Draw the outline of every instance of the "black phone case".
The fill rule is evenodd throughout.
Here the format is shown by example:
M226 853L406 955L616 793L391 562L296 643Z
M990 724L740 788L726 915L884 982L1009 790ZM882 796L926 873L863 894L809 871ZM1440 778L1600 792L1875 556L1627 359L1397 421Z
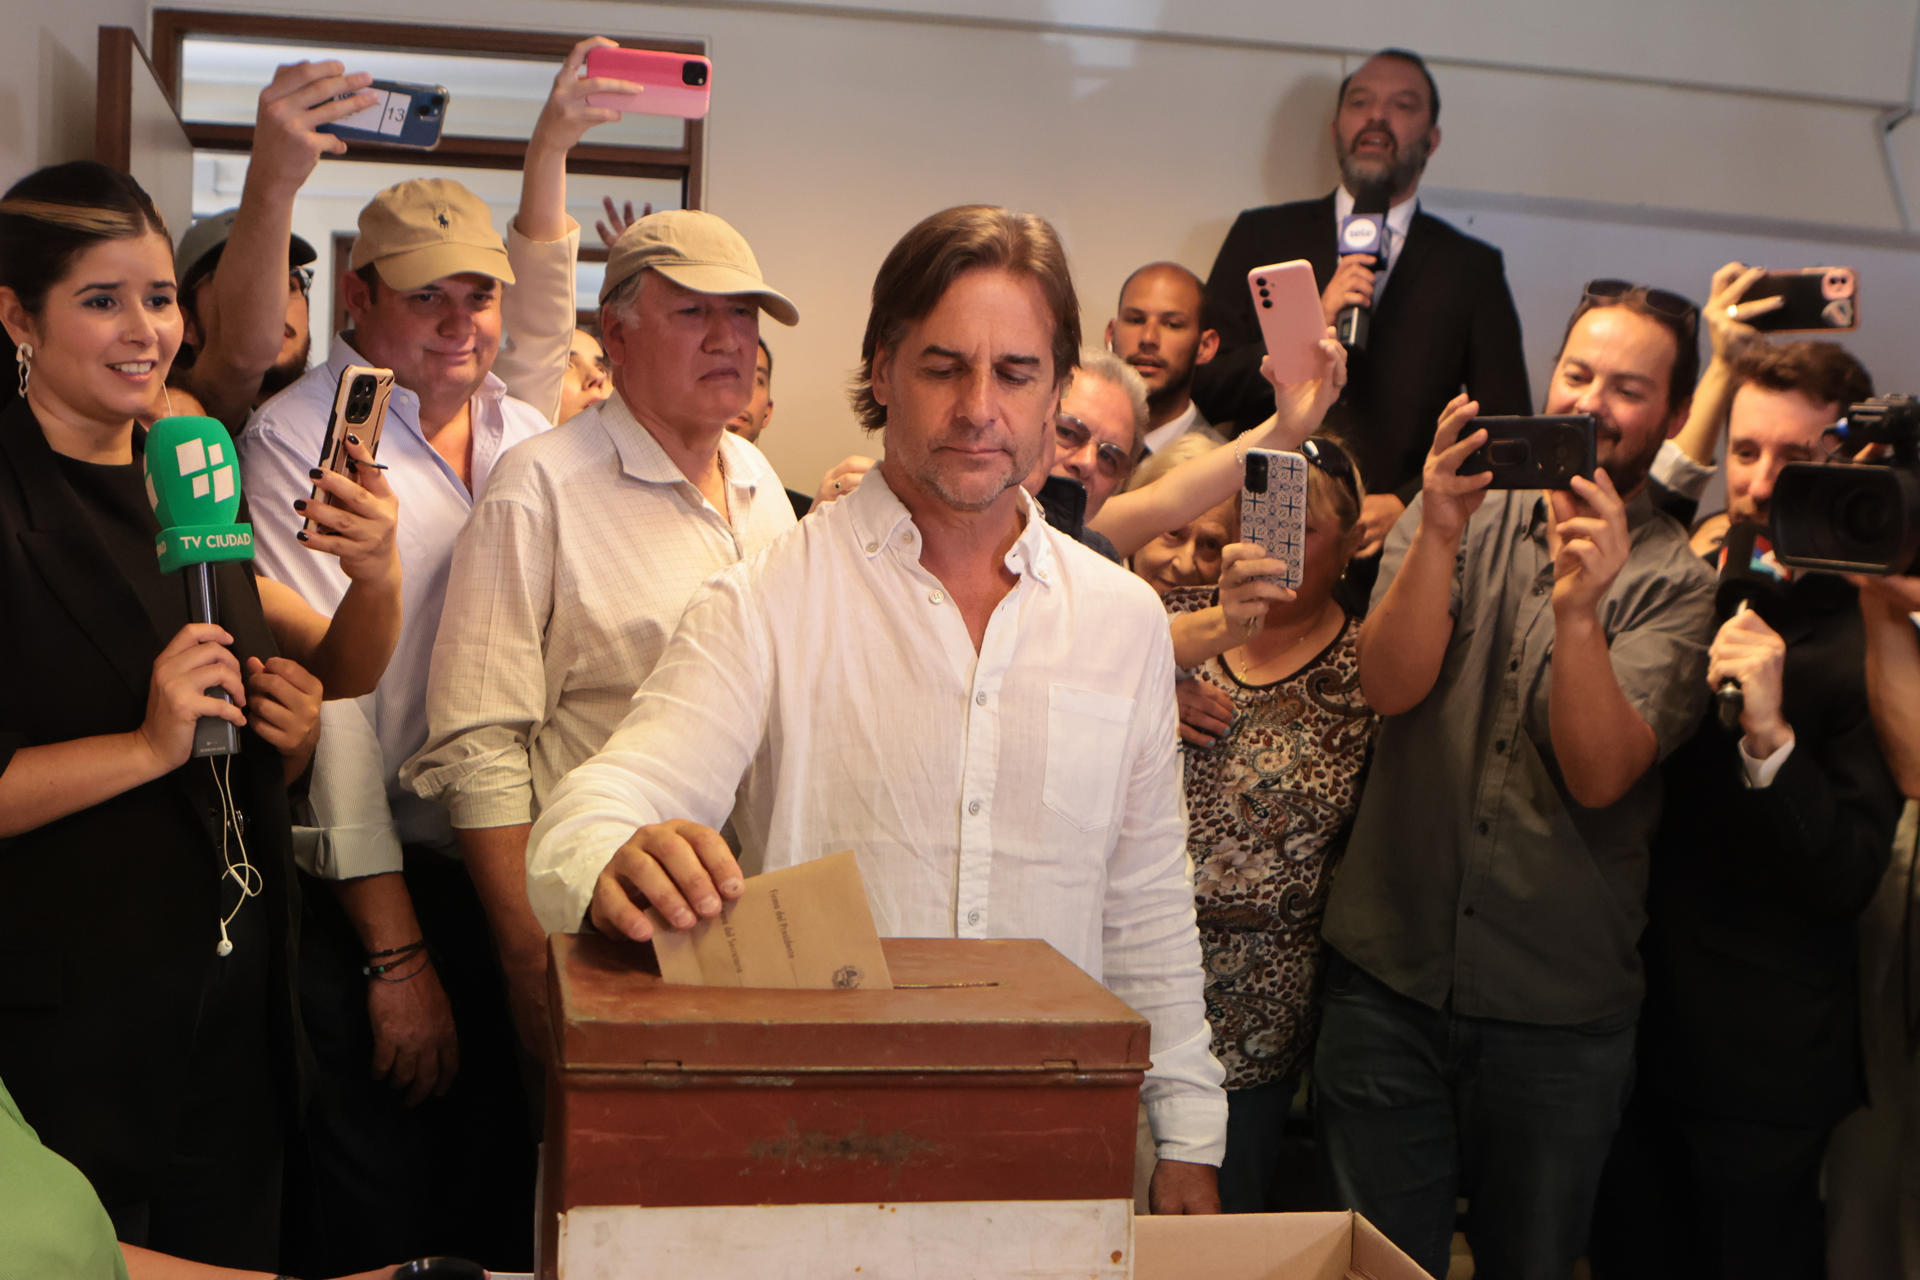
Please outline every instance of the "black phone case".
M1746 321L1755 329L1764 332L1812 332L1855 329L1858 322L1856 275L1850 268L1813 268L1800 271L1763 275L1740 299L1745 303L1776 296L1784 298L1782 307Z
M1078 540L1082 532L1087 502L1087 492L1084 485L1069 478L1050 475L1037 496L1048 523L1057 530Z
M1566 489L1574 475L1592 479L1597 465L1597 420L1589 415L1539 417L1490 417L1477 419L1468 429L1484 429L1489 433L1486 442L1467 457L1458 470L1462 476L1492 471L1491 489Z

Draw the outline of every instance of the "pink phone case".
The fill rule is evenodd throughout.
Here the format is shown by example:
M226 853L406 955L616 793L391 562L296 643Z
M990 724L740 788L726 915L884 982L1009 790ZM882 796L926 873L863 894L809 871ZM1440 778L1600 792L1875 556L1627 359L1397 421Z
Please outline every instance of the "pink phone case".
M708 113L711 85L711 61L704 56L643 49L601 47L588 52L585 62L588 77L624 80L642 86L642 93L592 93L587 96L590 105L643 114L699 119Z
M1284 382L1302 381L1316 376L1322 363L1317 344L1327 331L1311 264L1304 259L1256 267L1247 277L1266 348L1277 377Z

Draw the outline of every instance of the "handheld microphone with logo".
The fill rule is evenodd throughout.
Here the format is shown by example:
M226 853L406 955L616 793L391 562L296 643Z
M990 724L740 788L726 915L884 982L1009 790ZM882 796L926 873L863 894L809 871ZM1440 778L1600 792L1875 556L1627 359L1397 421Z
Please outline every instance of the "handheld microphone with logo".
M1386 216L1391 204L1391 191L1384 182L1363 183L1355 195L1353 212L1340 223L1338 253L1342 261L1350 257L1365 258L1365 265L1378 272L1386 263ZM1336 337L1348 351L1366 351L1370 329L1370 305L1354 304L1341 308L1336 317Z
M1786 580L1774 557L1764 525L1743 521L1730 525L1722 547L1720 576L1715 595L1716 615L1726 620L1748 611L1754 601L1779 596ZM1737 678L1723 680L1715 691L1715 711L1720 724L1730 732L1737 733L1744 708L1744 694Z
M191 621L215 623L218 607L216 587L210 564L254 558L251 526L234 522L240 503L240 481L231 438L220 422L207 417L179 416L157 420L146 437L144 462L147 493L161 528L155 547L162 572L186 571ZM240 749L236 726L215 716L197 721L192 757L232 755ZM232 701L221 687L208 689L209 696Z

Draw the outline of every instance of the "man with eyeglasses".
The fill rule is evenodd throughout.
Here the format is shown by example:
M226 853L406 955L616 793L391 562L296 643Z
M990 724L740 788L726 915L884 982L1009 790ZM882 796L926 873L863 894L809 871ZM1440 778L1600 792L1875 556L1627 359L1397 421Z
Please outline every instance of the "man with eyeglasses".
M1706 678L1710 688L1735 679L1743 695L1737 725L1710 716L1662 766L1668 798L1653 845L1637 1079L1605 1179L1592 1254L1595 1276L1820 1276L1825 1250L1820 1176L1833 1127L1863 1098L1858 982L1859 921L1886 868L1901 801L1876 737L1866 677L1874 603L1841 576L1797 571L1762 558L1766 573L1748 582L1749 609L1722 600ZM1867 372L1842 346L1817 340L1769 344L1728 311L1762 271L1733 263L1717 274L1709 315L1715 358L1696 395L1690 427L1710 422L1710 435L1689 442L1709 460L1724 420L1728 509L1735 526L1767 530L1783 466L1827 459L1831 425L1873 390ZM1896 608L1897 626L1912 636L1911 622Z
M1122 558L1110 539L1084 525L1090 524L1112 495L1126 483L1139 456L1148 415L1146 386L1139 374L1111 352L1090 348L1081 351L1079 364L1055 414L1050 466L1037 472L1029 482L1034 493L1049 475L1072 480L1087 488L1087 497L1081 541L1117 563Z
M1470 1201L1467 1233L1480 1277L1567 1277L1586 1244L1597 1184L1632 1079L1650 843L1661 812L1658 759L1687 740L1704 707L1714 578L1672 518L1654 509L1645 479L1661 443L1685 418L1699 364L1696 309L1677 295L1614 281L1594 281L1579 300L1556 360L1544 412L1596 416L1600 471L1562 491L1488 491L1489 474L1459 475L1462 461L1487 438L1472 423L1481 406L1460 395L1440 419L1424 468L1422 492L1389 536L1359 648L1362 691L1383 720L1365 793L1324 920L1329 955L1325 1012L1314 1067L1323 1137L1339 1193L1434 1275L1446 1273L1457 1197Z

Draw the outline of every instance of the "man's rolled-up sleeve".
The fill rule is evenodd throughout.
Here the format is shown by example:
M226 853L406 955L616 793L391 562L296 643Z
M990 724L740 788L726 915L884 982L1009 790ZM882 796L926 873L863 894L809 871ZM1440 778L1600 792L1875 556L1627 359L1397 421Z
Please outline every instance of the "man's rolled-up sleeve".
M1703 564L1689 559L1672 573L1651 579L1623 626L1609 637L1610 665L1623 696L1657 736L1659 758L1663 758L1689 738L1705 711L1709 692L1705 681L1714 614L1713 578Z
M1205 1016L1202 963L1190 861L1186 849L1187 820L1173 685L1174 665L1169 631L1164 624L1156 626L1138 693L1122 829L1109 860L1103 919L1103 976L1107 987L1150 1022L1152 1063L1142 1093L1159 1158L1218 1165L1224 1153L1227 1104L1223 1089L1224 1071L1211 1052L1211 1032Z
M718 829L729 817L739 785L764 737L775 677L765 625L750 601L744 564L711 579L695 593L673 638L619 726L599 753L567 775L534 825L529 843L528 895L537 918L548 932L577 931L583 924L600 873L637 827L680 818Z
M402 847L391 814L386 791L387 765L367 711L376 693L361 699L323 702L321 710L321 731L313 762L307 796L294 829L294 852L297 863L310 874L325 880L348 880L403 870Z

